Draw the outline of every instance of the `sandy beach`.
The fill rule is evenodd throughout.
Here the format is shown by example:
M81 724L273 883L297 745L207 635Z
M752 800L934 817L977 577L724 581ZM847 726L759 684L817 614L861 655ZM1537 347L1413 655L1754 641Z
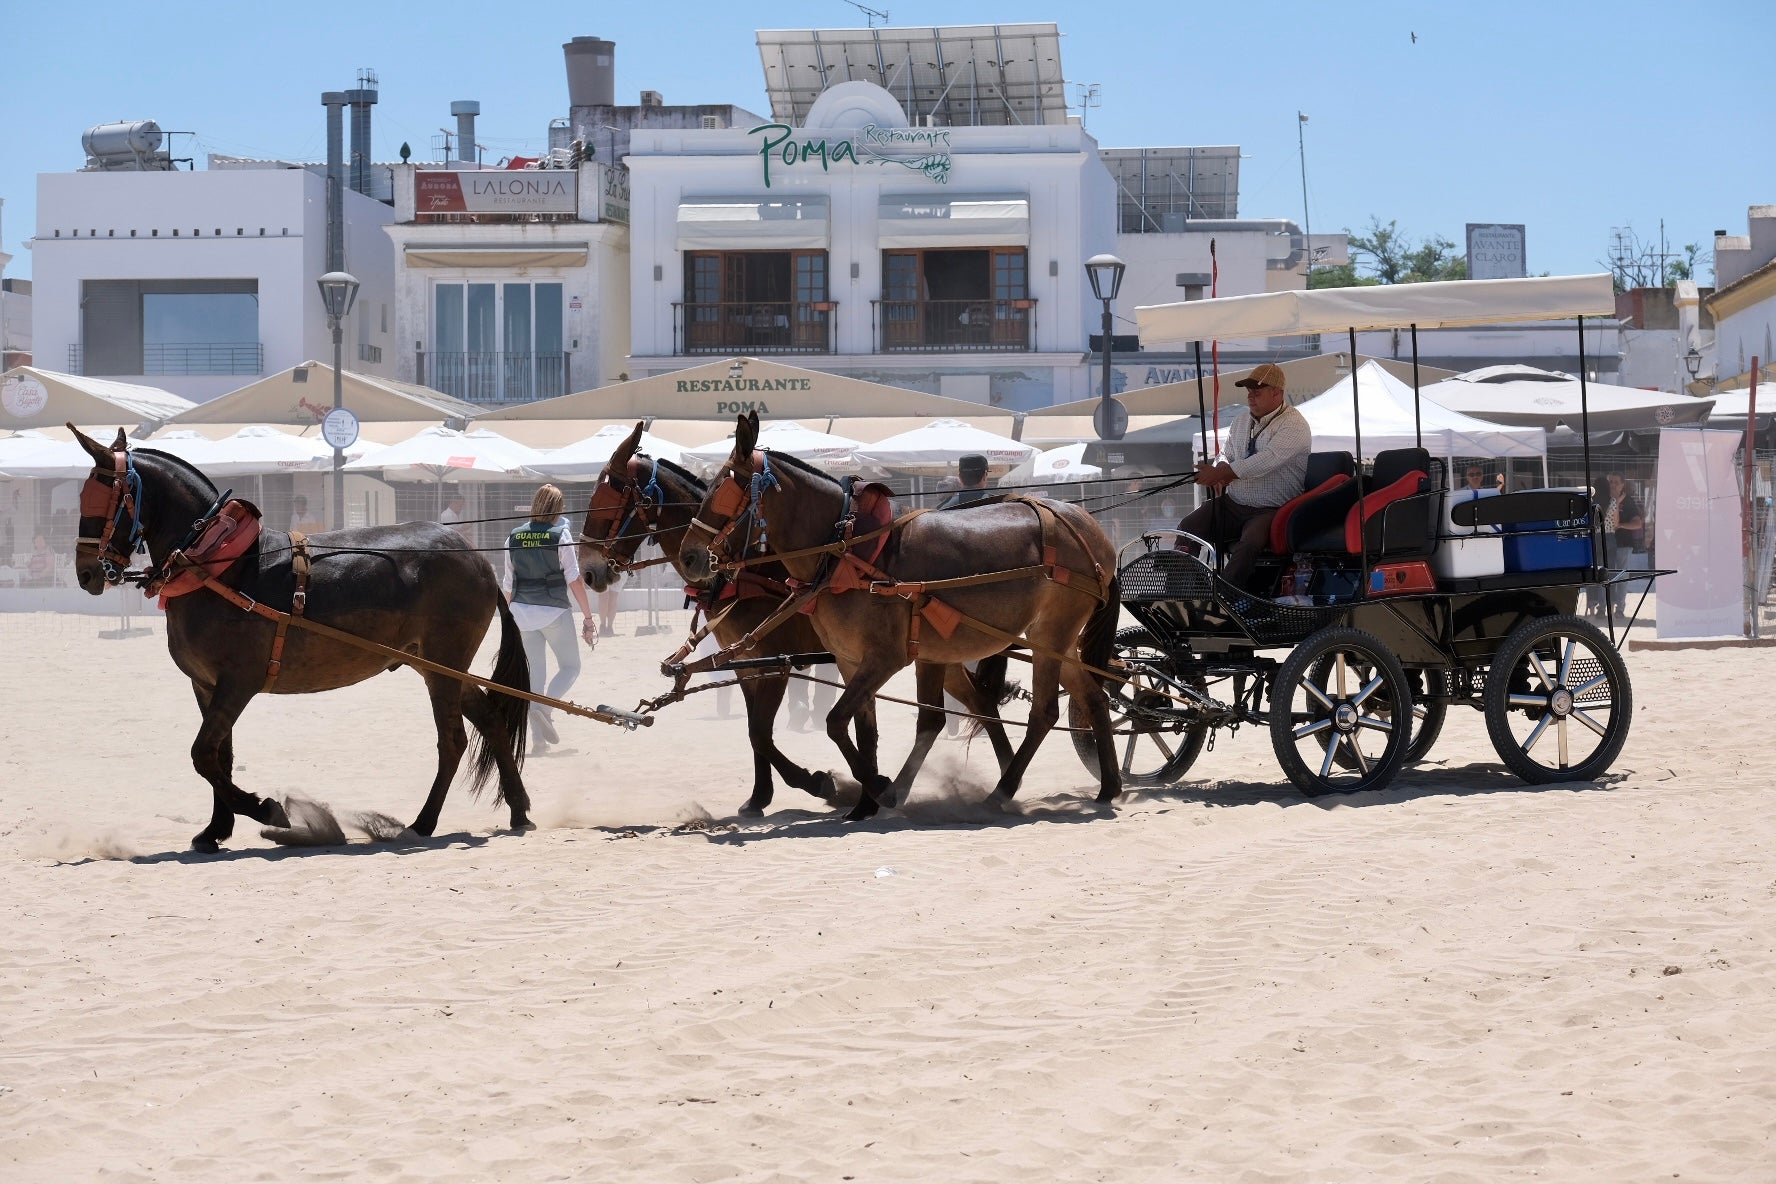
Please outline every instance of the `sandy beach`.
M941 739L906 809L858 826L784 787L762 822L735 819L751 778L743 725L702 694L638 733L564 720L562 749L526 766L539 830L502 832L504 813L456 788L434 841L280 849L243 819L220 857L186 853L210 802L187 757L199 714L161 635L101 640L104 618L41 613L0 616L5 681L0 770L0 1178L7 1180L641 1180L1770 1181L1776 1168L1776 813L1771 810L1770 651L1629 652L1637 709L1628 745L1604 782L1532 789L1497 764L1478 713L1455 709L1431 760L1380 794L1310 801L1288 789L1258 728L1220 740L1179 788L1130 794L1106 813L1064 735L1050 738L1011 816L982 810L992 760L985 744ZM237 779L246 789L411 819L430 779L434 737L418 677L405 670L332 695L257 698L236 731ZM673 636L635 637L628 612L588 661L574 698L626 706L663 688L656 669ZM884 707L884 756L896 763L911 738L911 711ZM823 735L789 733L792 756L837 768Z

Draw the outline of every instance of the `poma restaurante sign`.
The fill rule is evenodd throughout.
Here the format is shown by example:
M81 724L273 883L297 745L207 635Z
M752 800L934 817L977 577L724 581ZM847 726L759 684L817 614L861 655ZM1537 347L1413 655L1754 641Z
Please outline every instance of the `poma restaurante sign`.
M749 135L762 136L759 149L766 189L772 185L773 160L790 167L817 163L824 173L837 164L894 164L919 172L940 185L948 182L951 165L948 128L882 128L873 124L865 125L853 136L797 136L794 128L773 122L750 129Z
M676 393L755 393L799 391L813 390L812 379L785 378L767 379L740 378L734 379L676 380ZM716 401L716 414L734 414L752 411L768 414L770 410L764 399L724 399Z

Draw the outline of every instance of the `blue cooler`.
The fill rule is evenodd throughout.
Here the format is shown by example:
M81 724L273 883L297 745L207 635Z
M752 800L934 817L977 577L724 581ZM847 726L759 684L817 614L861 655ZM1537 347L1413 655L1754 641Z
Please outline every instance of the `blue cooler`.
M1589 523L1584 518L1575 520L1527 522L1505 525L1503 538L1505 569L1507 573L1529 572L1590 567L1594 561ZM1585 494L1583 487L1567 487L1556 491ZM1526 533L1548 531L1555 533Z

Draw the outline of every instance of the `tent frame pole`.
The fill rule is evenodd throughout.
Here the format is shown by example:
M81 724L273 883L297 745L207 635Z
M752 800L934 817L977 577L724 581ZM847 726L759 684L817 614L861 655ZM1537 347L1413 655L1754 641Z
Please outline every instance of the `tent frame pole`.
M1353 325L1347 329L1352 364L1351 369L1351 379L1353 396L1353 425L1356 449L1356 461L1360 481L1362 472L1363 452L1361 433L1360 388L1356 359L1357 353L1356 332ZM1361 511L1362 500L1367 492L1368 481L1364 479L1359 489L1358 508L1360 576L1356 600L1366 597L1369 588L1370 574L1366 543L1367 532Z

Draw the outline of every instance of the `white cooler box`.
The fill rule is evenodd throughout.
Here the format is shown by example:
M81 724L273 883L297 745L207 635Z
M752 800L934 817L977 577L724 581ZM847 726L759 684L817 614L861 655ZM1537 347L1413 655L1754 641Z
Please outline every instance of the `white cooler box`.
M1453 508L1463 502L1498 495L1495 489L1470 490L1464 488L1447 494L1441 532L1444 536L1430 560L1433 573L1441 579L1466 579L1504 574L1505 569L1504 542L1497 526L1457 526L1452 519Z

